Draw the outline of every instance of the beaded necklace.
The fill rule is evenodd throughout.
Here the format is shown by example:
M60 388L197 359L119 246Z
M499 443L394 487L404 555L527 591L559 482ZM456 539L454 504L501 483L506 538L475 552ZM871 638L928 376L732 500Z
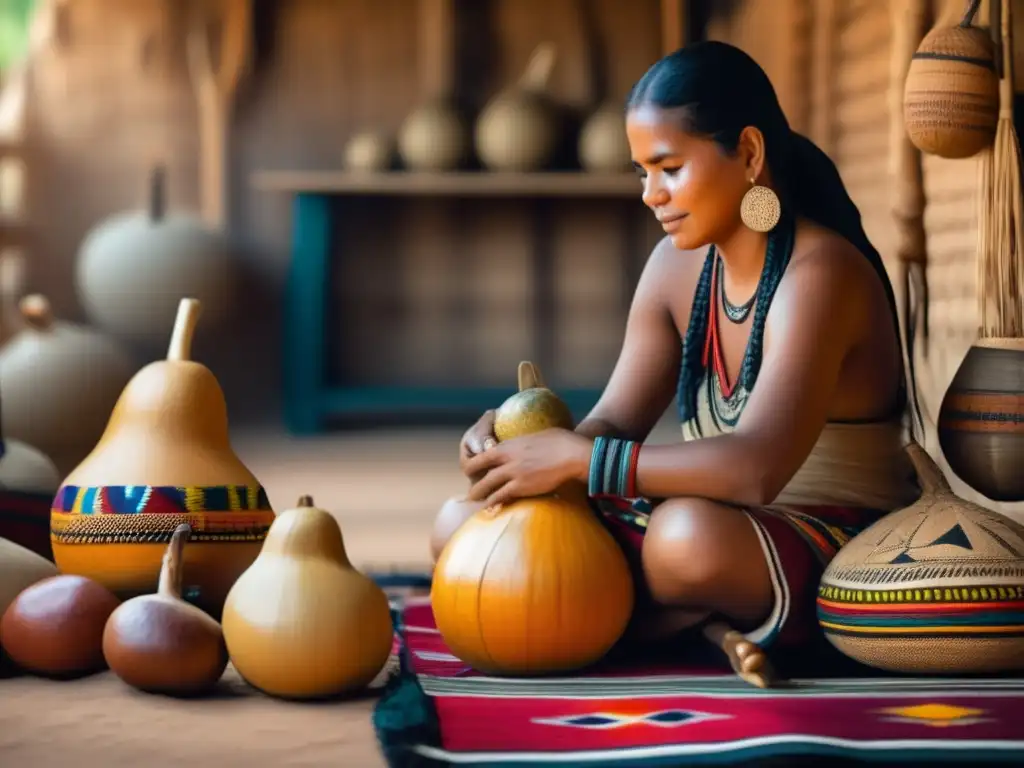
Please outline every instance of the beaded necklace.
M795 221L785 215L768 237L764 264L757 288L749 303L753 310L753 321L738 376L733 382L729 382L719 341L717 303L722 300L719 284L720 260L714 246L710 247L696 288L689 322L684 339L677 396L680 420L685 424L696 415L699 386L706 386L712 418L719 427L735 427L757 378L762 363L763 341L766 319L774 296L792 256L795 234Z

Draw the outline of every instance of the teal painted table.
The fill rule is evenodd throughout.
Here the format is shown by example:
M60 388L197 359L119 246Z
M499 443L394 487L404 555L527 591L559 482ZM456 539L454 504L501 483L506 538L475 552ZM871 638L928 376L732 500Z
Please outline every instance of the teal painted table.
M290 194L293 198L291 257L284 307L284 415L287 428L294 434L307 435L324 431L328 418L349 415L381 414L478 413L501 403L515 388L353 387L327 381L328 287L334 252L333 205L336 198L348 196L430 196L601 197L639 198L639 183L633 174L585 174L581 173L501 174L478 172L447 174L396 172L376 174L270 171L256 174L253 185L262 190ZM578 420L589 411L601 393L598 389L558 389Z

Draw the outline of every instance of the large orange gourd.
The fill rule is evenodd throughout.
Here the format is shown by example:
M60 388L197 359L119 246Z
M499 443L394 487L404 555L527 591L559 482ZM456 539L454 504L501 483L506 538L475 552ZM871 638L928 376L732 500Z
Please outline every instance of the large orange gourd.
M436 564L431 594L435 623L452 653L478 670L494 674L525 675L563 672L584 667L601 659L621 637L632 615L635 591L629 565L617 543L588 507L553 496L522 499L507 505L486 508L467 520L449 541Z

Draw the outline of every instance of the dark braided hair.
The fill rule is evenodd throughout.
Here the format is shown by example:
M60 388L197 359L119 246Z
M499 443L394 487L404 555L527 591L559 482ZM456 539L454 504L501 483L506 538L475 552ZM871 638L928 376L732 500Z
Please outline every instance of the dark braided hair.
M680 110L684 130L713 140L727 155L735 154L741 133L747 126L759 128L765 140L766 160L782 204L783 218L769 235L764 270L758 290L750 341L740 374L740 384L750 390L760 369L763 329L772 298L792 255L796 218L801 215L843 236L868 259L882 282L890 308L898 341L902 341L895 296L881 257L865 233L858 210L831 159L809 139L792 131L766 73L752 58L737 47L718 41L701 41L684 47L658 60L633 87L627 99L627 110L644 105ZM684 338L679 387L680 418L685 422L695 413L697 386L703 374L703 348L712 301L711 284L716 254L710 247L695 293L689 324ZM901 379L900 408L906 403Z

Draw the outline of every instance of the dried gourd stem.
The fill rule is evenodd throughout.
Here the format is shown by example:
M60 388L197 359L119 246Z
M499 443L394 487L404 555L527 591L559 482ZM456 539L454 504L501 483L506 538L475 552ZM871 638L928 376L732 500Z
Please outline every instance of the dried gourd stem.
M191 349L195 331L201 311L201 304L198 300L186 298L180 301L166 360L186 361L191 359Z
M166 168L161 164L156 164L151 171L150 177L149 200L149 215L151 223L157 223L163 220L166 214Z
M912 442L907 446L906 451L919 479L923 494L932 494L951 493L951 489L942 471L923 447L916 442Z
M314 508L314 503L313 499L311 495L303 495L299 497L296 507L301 508Z
M519 365L517 375L518 387L519 391L545 386L539 369L535 364L530 361L522 361Z
M191 529L189 525L183 523L176 527L163 557L157 594L180 599L183 576L182 560L184 547L190 537Z
M527 91L539 94L546 91L554 67L556 56L555 46L551 43L541 43L534 51L520 80L520 87Z

